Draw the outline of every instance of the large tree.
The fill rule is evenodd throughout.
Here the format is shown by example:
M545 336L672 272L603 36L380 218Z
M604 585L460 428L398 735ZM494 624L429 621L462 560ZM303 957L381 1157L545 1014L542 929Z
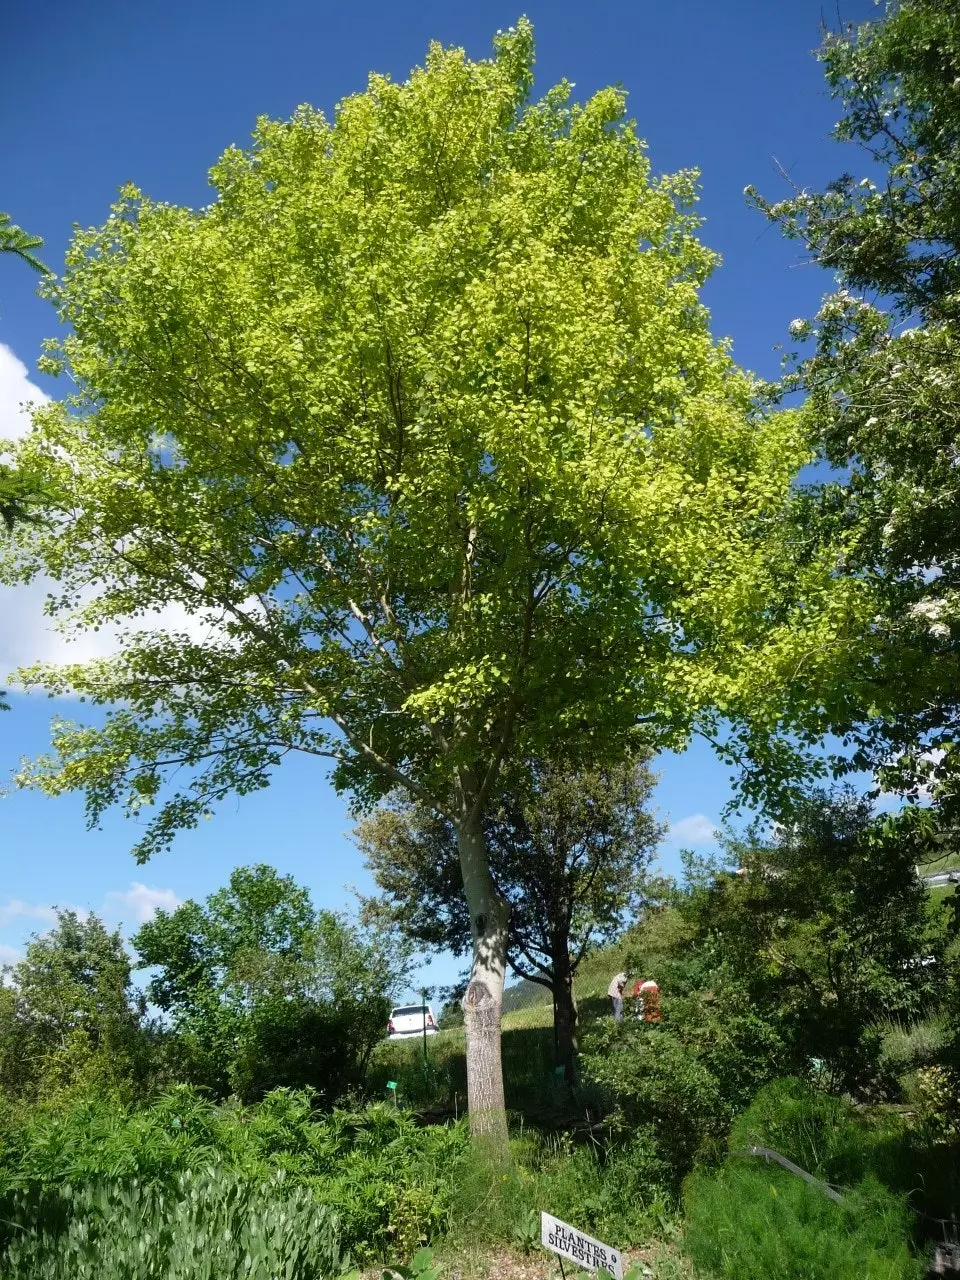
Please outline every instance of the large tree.
M858 584L836 584L829 556L794 565L779 528L792 476L808 454L794 416L758 416L751 383L712 339L698 292L715 259L694 237L695 174L655 180L617 89L572 106L566 82L531 103L533 35L526 23L496 38L493 60L469 62L462 50L431 46L425 66L400 85L377 75L329 119L304 107L289 122L260 121L251 150L229 149L211 173L217 198L199 211L154 202L128 186L104 227L76 234L63 279L46 287L71 331L43 367L69 370L77 391L40 411L17 456L42 469L56 505L56 523L21 541L8 579L45 570L62 584L54 602L87 628L178 605L194 618L191 628L129 632L113 660L21 673L26 684L77 692L113 709L98 727L54 724L54 753L18 776L50 793L84 789L93 823L114 802L136 815L157 806L135 849L145 859L228 794L262 787L290 751L334 761L333 781L362 807L399 787L446 816L455 829L473 938L472 976L465 995L469 1107L475 1132L506 1138L499 1031L509 923L484 847L483 818L503 767L561 741L595 759L643 740L679 747L693 727L756 711L799 664L826 661Z
M493 881L508 910L507 962L516 975L548 987L552 993L558 1060L571 1080L575 1074L577 1009L573 991L576 970L589 949L616 935L638 915L650 886L650 867L663 829L648 807L653 779L645 762L629 759L605 767L572 769L557 761L535 762L519 773L513 785L500 787L485 816L483 827ZM400 793L360 823L355 835L382 894L390 919L416 942L466 955L471 943L470 917L465 902L455 829L443 815Z
M777 203L755 197L768 216L804 245L809 258L834 272L840 288L826 298L816 321L795 320L791 332L809 344L785 385L809 392L804 413L823 460L835 469L810 506L827 538L843 533L848 572L876 582L880 595L873 660L861 679L850 682L821 724L853 735L852 766L876 768L884 784L919 799L931 783L936 801L955 819L960 800L960 594L960 40L960 6L940 0L892 0L880 20L831 33L820 51L828 84L842 111L834 136L860 146L860 174L846 173L822 192L799 190Z

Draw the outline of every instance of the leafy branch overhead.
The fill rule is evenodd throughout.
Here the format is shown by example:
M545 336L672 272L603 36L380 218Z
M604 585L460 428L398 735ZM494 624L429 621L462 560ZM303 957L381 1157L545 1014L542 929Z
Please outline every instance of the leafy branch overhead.
M0 212L0 253L11 253L41 274L49 274L49 269L33 252L42 246L43 238L32 235L13 223L10 214Z
M41 496L19 471L0 463L0 519L9 534L17 524L37 520L35 507ZM9 214L0 213L0 252L14 255L42 274L49 275L49 268L32 252L43 244L42 238L31 235L12 222Z

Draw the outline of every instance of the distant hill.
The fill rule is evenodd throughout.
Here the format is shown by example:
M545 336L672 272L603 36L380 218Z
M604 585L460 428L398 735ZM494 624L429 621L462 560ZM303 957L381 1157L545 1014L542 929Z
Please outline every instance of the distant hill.
M526 979L520 979L505 988L503 995L503 1012L508 1013L534 1005L552 1003L549 990L541 985Z
M575 982L577 999L605 997L611 978L624 967L632 950L636 948L640 927L638 923L629 929L618 939L607 946L599 947L584 958L577 971ZM504 991L503 1010L505 1014L544 1005L553 1005L549 988L525 979L510 981Z

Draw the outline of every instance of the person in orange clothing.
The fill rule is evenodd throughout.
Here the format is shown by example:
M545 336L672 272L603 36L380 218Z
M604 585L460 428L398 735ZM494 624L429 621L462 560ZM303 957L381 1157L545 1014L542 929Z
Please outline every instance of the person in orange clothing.
M634 999L638 1002L637 1007L637 1016L650 1023L658 1023L662 1021L662 1013L660 1007L660 995L658 983L651 979L636 982L633 992Z

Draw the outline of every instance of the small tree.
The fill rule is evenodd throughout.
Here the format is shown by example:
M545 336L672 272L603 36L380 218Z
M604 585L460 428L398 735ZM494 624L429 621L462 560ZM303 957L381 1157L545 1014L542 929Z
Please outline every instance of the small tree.
M254 1100L276 1086L312 1087L332 1101L362 1080L373 1047L383 1036L391 996L407 982L410 950L383 933L370 936L332 912L314 910L306 890L266 865L234 870L229 886L211 895L202 906L191 899L172 912L160 911L133 938L142 963L160 970L149 982L149 998L170 1017L194 1079L223 1095L230 1092Z
M531 103L533 36L528 22L496 38L494 59L480 63L438 45L402 85L373 75L366 91L342 102L332 122L304 107L289 122L260 121L251 150L229 149L211 173L218 197L201 211L154 203L128 186L105 226L75 236L63 279L45 286L72 331L43 367L70 370L77 394L40 410L16 457L44 474L55 509L50 528L20 542L8 579L48 571L61 583L56 601L84 628L179 604L201 629L128 633L114 660L21 673L27 684L75 691L112 707L102 727L55 724L53 756L21 771L21 784L85 791L92 823L114 802L134 813L159 805L135 851L145 859L230 793L263 787L289 751L334 761L334 782L364 807L399 787L445 816L456 833L474 950L465 1001L469 1109L475 1132L506 1142L499 1031L509 918L490 871L482 824L502 770L562 742L614 760L640 738L674 747L722 714L772 725L771 699L798 667L832 660L857 583L837 584L832 559L815 556L795 567L780 532L791 479L808 454L794 416L759 417L751 383L712 340L698 292L715 259L694 237L695 174L651 180L649 163L616 89L574 106L566 82Z
M96 914L82 917L72 910L57 910L54 928L29 940L23 960L3 971L9 986L0 989L0 1088L14 1096L35 1096L74 1086L131 1089L147 1064L147 1046L142 1025L144 1006L131 983L131 963L119 931L109 932Z
M576 970L590 948L616 935L640 911L656 846L663 830L648 808L653 778L644 762L629 761L607 767L575 769L555 763L535 763L511 789L501 788L484 818L484 834L494 883L509 910L507 960L514 973L551 989L559 1061L570 1079L575 1072L577 1012L573 986ZM453 824L435 811L399 795L360 824L355 835L397 926L417 942L466 954L472 939Z

